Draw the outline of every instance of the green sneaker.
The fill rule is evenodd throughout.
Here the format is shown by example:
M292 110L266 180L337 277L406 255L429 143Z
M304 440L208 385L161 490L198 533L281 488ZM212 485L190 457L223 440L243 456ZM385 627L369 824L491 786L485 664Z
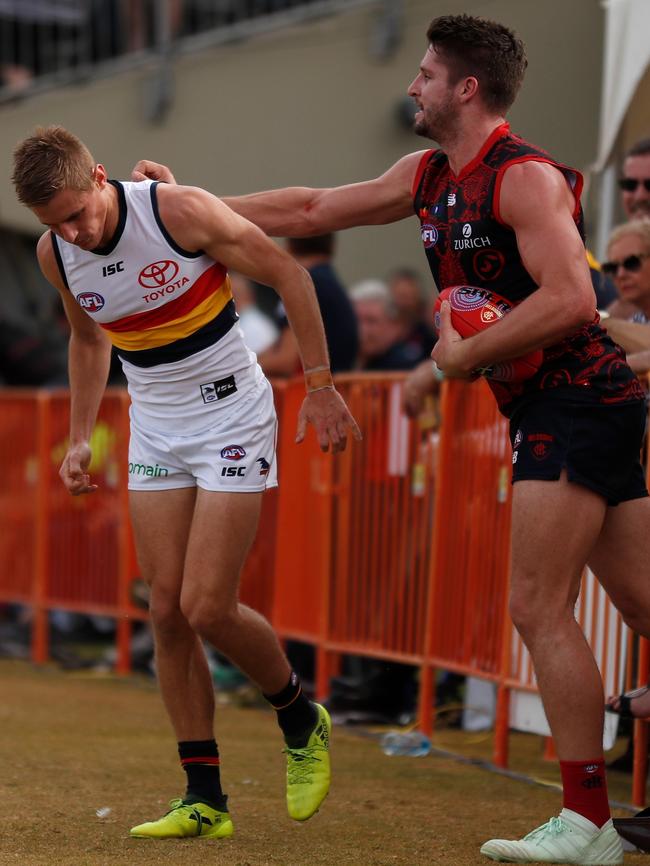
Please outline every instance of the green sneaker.
M318 714L317 722L305 747L301 748L286 748L287 760L287 806L290 817L298 821L306 821L317 811L328 793L330 785L330 766L329 745L331 730L331 719L326 709L319 704L315 704Z
M586 866L616 866L623 863L623 852L622 843L610 819L600 829L583 816L568 809L564 808L558 817L553 817L545 824L533 831L520 840L493 839L481 846L481 853L493 860L511 863L535 863L578 864Z
M160 839L193 837L210 838L222 838L232 836L235 830L228 811L219 811L202 802L188 804L181 799L175 799L170 802L170 810L158 820L137 825L130 830L130 836L137 838L147 838Z

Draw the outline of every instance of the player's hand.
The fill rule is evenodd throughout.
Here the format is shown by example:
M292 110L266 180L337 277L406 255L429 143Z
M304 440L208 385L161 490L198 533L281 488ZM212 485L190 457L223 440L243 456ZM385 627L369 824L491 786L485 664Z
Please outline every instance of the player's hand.
M465 359L466 355L462 337L453 327L451 323L451 308L449 302L444 300L440 309L440 320L438 340L430 356L447 378L453 378L470 379L475 378L472 369L468 367Z
M422 411L426 396L437 392L439 388L439 379L436 375L434 363L428 360L423 362L410 372L404 383L402 397L402 409L409 418L416 418Z
M94 492L99 486L90 482L90 477L87 471L91 461L91 449L87 442L83 442L69 448L60 469L59 474L69 493L74 496Z
M176 184L176 180L170 169L165 165L148 160L139 160L134 167L131 174L132 181L137 182L148 179L172 184Z
M343 451L346 447L348 431L358 441L362 440L362 435L357 424L339 393L333 388L327 388L307 393L299 413L296 439L296 443L301 443L305 437L307 424L313 424L321 450L327 452L331 444L333 454Z

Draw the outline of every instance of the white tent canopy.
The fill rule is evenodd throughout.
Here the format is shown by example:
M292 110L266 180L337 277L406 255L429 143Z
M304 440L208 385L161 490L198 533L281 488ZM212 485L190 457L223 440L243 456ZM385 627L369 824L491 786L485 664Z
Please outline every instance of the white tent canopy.
M616 169L613 160L613 150L623 122L638 86L650 62L650 0L601 0L605 10L605 37L601 107L597 156L592 168L593 172L601 173L601 177L595 249L598 256L603 256L613 223L616 193L615 187Z
M605 11L605 39L601 109L598 152L594 169L601 172L607 164L626 113L638 86L650 62L650 0L603 0Z

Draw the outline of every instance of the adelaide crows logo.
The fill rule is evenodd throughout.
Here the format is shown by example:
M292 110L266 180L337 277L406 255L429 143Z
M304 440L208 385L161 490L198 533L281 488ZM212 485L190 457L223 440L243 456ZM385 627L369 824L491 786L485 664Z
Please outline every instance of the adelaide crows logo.
M270 464L266 459L262 457L263 458L258 458L256 462L260 465L259 475L263 476L268 475L270 468Z

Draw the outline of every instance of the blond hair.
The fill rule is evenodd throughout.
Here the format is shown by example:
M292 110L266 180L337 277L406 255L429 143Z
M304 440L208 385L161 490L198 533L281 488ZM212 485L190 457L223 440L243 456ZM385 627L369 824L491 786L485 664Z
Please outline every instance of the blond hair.
M60 126L53 125L45 127L38 127L33 134L17 145L14 151L14 166L12 178L19 201L29 207L46 204L59 192L65 189L84 191L90 189L94 181L95 162L87 147L73 134Z
M625 237L634 236L640 238L643 244L645 253L650 253L650 218L646 217L640 219L627 222L616 227L611 233L607 245L608 249L616 242Z

